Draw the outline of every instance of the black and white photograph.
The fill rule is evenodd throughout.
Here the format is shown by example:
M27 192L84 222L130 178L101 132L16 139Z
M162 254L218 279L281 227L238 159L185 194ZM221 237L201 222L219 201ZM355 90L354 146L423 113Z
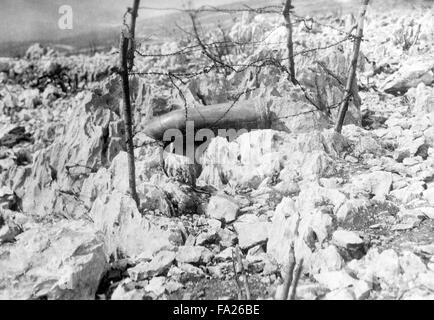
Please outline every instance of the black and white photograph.
M434 0L0 0L0 300L148 300L142 306L154 304L162 313L161 319L244 317L262 320L276 304L288 310L298 300L434 300Z

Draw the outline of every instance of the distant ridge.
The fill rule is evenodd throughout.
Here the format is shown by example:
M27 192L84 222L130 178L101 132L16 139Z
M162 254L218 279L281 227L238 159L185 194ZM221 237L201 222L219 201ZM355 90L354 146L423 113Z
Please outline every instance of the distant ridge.
M103 0L110 5L115 3L119 11L119 19L112 12L111 23L107 23L102 27L86 27L86 23L79 25L76 32L62 37L57 29L51 34L47 31L29 39L17 41L0 41L0 56L22 56L30 45L37 42L44 46L50 46L71 54L96 50L105 50L118 45L119 33L122 13L126 7L130 5L133 0ZM144 39L152 38L157 39L161 42L166 41L171 37L177 37L181 31L176 27L175 23L181 26L190 27L190 21L187 15L179 12L162 11L160 16L148 17L142 13L138 20L137 33L138 37ZM302 15L315 15L336 11L344 13L358 9L359 0L293 0L296 12ZM199 21L205 27L218 23L224 25L232 22L231 14L215 12L207 12L199 15ZM258 7L282 4L282 0L254 0L236 1L232 3L218 6L225 9L240 8L246 4L252 7ZM373 0L373 5L377 7L383 6L412 5L425 2L427 0L412 0L411 3L404 0L387 0L377 1ZM1 0L11 3L22 3L30 0ZM0 18L0 29L8 31L8 26L3 25ZM65 3L61 0L51 0L53 4ZM151 7L165 7L162 0L160 4L156 4ZM180 3L178 5L169 7L183 8ZM217 0L208 0L210 5ZM89 8L95 11L94 4ZM205 0L196 0L205 3ZM57 10L53 14L58 15ZM45 0L40 2L45 4Z

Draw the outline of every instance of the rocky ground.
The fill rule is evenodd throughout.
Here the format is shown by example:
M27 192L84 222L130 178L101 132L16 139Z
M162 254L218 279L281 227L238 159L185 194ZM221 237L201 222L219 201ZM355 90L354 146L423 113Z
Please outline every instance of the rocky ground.
M271 299L281 287L283 270L288 263L290 247L294 245L296 261L303 261L302 275L297 290L296 299L434 299L434 10L430 7L368 13L358 77L359 85L342 133L337 135L331 127L337 110L332 108L329 114L314 112L301 91L288 83L286 75L273 66L267 66L256 77L248 69L223 76L217 72L201 75L182 87L183 97L164 76L138 76L131 79L134 108L137 179L139 206L128 194L127 156L124 151L123 124L120 116L121 86L113 68L116 64L116 52L86 56L63 56L35 45L23 59L0 58L0 299L229 299L237 297L233 263L233 248L240 247L253 299ZM244 88L255 88L243 100L256 105L267 105L276 117L270 129L251 131L230 142L220 137L213 139L201 158L199 167L189 165L184 156L169 153L141 132L149 119L186 105L190 108L230 101ZM297 77L320 105L329 106L339 103L351 52L351 41L340 45L296 56ZM224 57L233 64L248 64L258 58L270 56L276 59L285 57L286 29L277 15L244 16L228 33L232 41L260 41L260 45L225 52ZM326 46L343 37L338 30L352 27L351 17L326 16L320 20L336 28L297 22L293 33L297 51ZM197 51L165 57L137 57L136 66L138 72L195 72L206 59ZM175 52L189 44L182 40L159 47L142 47L143 52L164 54ZM219 35L212 32L205 36L211 41Z

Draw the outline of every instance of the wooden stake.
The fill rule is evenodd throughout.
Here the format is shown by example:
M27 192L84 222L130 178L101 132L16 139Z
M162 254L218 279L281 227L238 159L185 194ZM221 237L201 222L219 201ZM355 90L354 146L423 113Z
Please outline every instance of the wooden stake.
M289 290L291 286L293 279L293 275L296 262L295 260L294 245L292 244L290 248L289 255L289 260L284 273L284 279L283 288L281 292L280 291L280 296L276 296L276 300L287 300L288 298Z
M132 121L129 83L127 58L129 41L125 36L124 32L121 32L120 47L120 74L122 82L123 94L123 114L125 126L125 135L126 145L128 156L128 168L129 188L129 192L139 207L139 202L137 193L136 189L135 170L134 147L133 142Z
M357 30L357 35L354 44L353 55L351 63L345 91L343 100L340 106L337 121L335 126L335 130L337 133L341 133L347 110L348 110L349 102L352 95L352 90L355 79L360 48L363 35L364 21L369 1L370 0L362 0L363 2L358 21Z
M248 278L243 264L240 250L239 245L237 245L235 251L236 249L236 254L238 263L240 266L241 270L241 274L243 282L245 292L246 296L246 300L251 300L251 295L248 282Z
M293 9L292 2L292 0L286 0L286 2L283 11L283 15L286 22L286 24L288 31L287 43L289 66L288 64L290 74L290 78L291 82L296 86L297 82L295 75L295 65L294 61L293 42L292 34L293 34L291 19L290 14L290 10Z
M236 265L237 258L236 257L235 249L233 249L232 252L232 263L234 274L234 278L237 288L238 300L243 300L243 293L239 279L237 270Z
M296 295L296 291L303 267L303 264L304 260L302 259L301 258L299 263L298 263L296 268L294 272L294 277L291 289L289 296L289 300L294 300Z
M134 65L135 47L135 38L136 20L138 16L138 11L140 4L140 0L134 0L133 8L132 9L130 13L131 15L131 20L129 28L129 33L128 54L128 71L131 71Z

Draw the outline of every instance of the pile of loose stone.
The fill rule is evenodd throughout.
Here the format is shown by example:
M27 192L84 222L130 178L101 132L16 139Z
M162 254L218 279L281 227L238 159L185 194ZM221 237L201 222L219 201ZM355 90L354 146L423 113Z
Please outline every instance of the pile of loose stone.
M335 133L323 117L316 115L296 115L298 110L309 108L301 93L270 72L261 82L277 81L273 90L261 89L259 94L246 98L255 103L268 103L276 114L288 113L277 127L245 133L232 142L220 137L214 138L202 156L199 170L184 156L166 152L158 143L140 133L140 123L135 134L138 204L128 195L127 155L124 151L123 126L119 109L121 96L119 78L110 76L93 89L72 95L42 93L11 86L2 91L0 141L0 299L100 299L235 298L237 294L234 278L233 250L240 248L254 298L267 299L273 297L282 285L282 273L289 261L290 247L294 246L295 260L304 262L296 299L426 299L434 297L434 104L434 61L427 29L411 52L405 52L390 43L380 44L382 30L374 20L368 23L366 32L374 34L363 55L372 58L375 50L396 63L376 75L367 69L360 74L361 82L369 78L375 85L359 93L363 107L354 102L349 120L341 135ZM155 90L150 98L149 84L133 78L132 83L135 111L146 119L150 101L163 114L171 104ZM244 21L244 30L258 25L259 18ZM200 107L194 93L205 88L192 86L190 98ZM209 94L210 102L220 102L221 96ZM340 56L332 51L327 57L333 62ZM328 92L327 100L333 101L340 95ZM383 26L395 27L386 16Z

